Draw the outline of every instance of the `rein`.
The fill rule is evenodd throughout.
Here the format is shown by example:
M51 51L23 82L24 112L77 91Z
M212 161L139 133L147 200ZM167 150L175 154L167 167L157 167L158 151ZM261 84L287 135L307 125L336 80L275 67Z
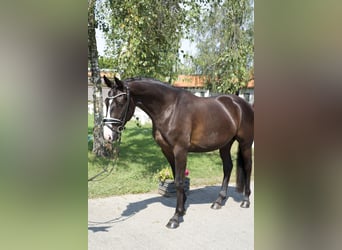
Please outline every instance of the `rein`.
M104 179L110 175L113 170L119 155L119 148L121 141L121 135L120 133L118 140L118 144L115 148L114 162L112 166L108 172L108 168L102 167L103 170L97 174L93 176L90 178L88 178L88 182L91 181L100 181ZM107 175L100 179L95 179L105 173L107 173Z
M126 87L126 92L121 93L116 95L112 97L106 97L109 99L114 99L119 97L125 95L127 96L127 100L124 112L121 119L108 117L104 118L102 122L104 126L106 126L110 129L118 134L118 138L117 138L115 147L114 158L114 163L109 171L105 167L101 167L104 169L101 172L88 179L88 183L90 181L95 181L95 179L99 176L105 173L107 173L107 175L100 179L96 180L96 181L100 181L104 179L110 175L113 170L119 155L121 140L121 136L123 129L124 131L124 126L126 119L129 107L130 101L130 92L128 87ZM111 124L118 125L117 129L115 129L111 126L107 126ZM112 146L115 144L113 141Z

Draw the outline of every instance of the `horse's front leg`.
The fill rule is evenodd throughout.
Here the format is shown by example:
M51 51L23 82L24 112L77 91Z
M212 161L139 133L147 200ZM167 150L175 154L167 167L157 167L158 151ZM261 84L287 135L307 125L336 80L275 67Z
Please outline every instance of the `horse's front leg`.
M185 204L186 198L184 186L185 180L185 172L186 164L187 152L184 150L179 150L179 151L175 153L175 182L176 188L177 202L176 206L175 213L171 219L169 221L166 226L171 229L176 228L179 226L179 218L185 214Z

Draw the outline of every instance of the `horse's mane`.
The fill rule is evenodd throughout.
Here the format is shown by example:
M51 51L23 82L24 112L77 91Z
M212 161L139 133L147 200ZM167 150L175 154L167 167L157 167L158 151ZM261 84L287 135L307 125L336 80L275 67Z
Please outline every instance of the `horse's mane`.
M155 84L166 87L174 89L176 89L176 88L169 84L153 78L147 77L135 77L131 78L128 78L123 81L125 82L129 82L140 81L149 83L154 84Z

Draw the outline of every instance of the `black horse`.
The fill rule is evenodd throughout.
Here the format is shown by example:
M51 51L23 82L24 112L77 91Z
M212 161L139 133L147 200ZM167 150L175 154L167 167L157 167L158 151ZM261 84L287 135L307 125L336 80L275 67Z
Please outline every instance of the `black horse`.
M115 141L125 124L133 115L136 105L150 116L153 124L153 136L167 159L172 169L177 191L177 203L175 213L167 224L167 228L177 228L179 224L179 217L185 214L184 204L186 200L184 189L185 172L188 152L205 152L219 149L220 154L223 164L224 177L218 197L214 202L211 207L218 210L226 198L228 184L232 168L232 163L230 150L233 143L236 139L239 144L237 163L237 190L244 193L244 198L241 207L250 207L249 197L251 193L250 186L250 179L252 167L252 145L254 137L254 111L249 103L235 95L221 95L205 98L198 97L185 90L176 88L153 79L145 78L134 78L121 81L115 77L114 82L104 76L104 80L107 86L111 88L105 101L107 117L103 121L112 131L111 139Z

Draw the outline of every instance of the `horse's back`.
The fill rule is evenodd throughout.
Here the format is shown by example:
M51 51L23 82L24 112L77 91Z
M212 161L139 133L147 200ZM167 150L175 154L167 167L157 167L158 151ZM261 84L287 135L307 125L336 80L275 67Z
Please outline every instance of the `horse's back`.
M176 108L183 111L179 112L184 116L190 117L196 120L213 121L218 121L231 120L229 121L235 124L233 125L238 127L241 123L247 123L253 125L254 121L254 112L252 106L247 102L239 96L226 94L227 95L218 95L210 97L199 97L192 94L188 92L183 92Z

